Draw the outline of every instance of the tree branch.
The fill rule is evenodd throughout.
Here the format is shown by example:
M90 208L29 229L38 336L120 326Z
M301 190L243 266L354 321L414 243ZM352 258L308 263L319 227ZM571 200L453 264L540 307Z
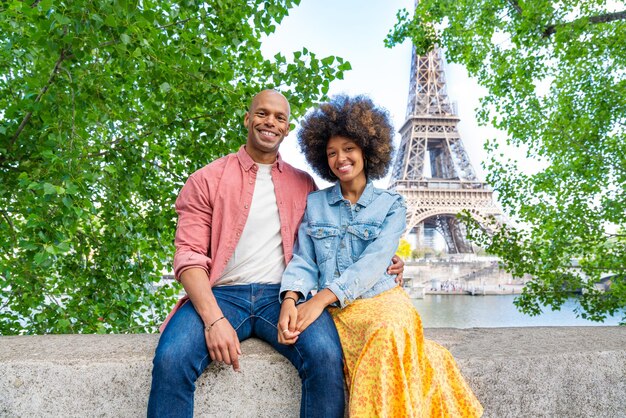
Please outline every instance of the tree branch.
M156 28L161 29L166 28L172 26L180 24L185 23L195 18L196 17L191 17L189 18L173 22L162 26L159 26Z
M34 103L38 103L46 92L52 83L54 78L58 71L61 64L67 57L65 54L65 48L61 52L60 56L56 63L46 84L42 89L36 98ZM32 110L26 114L24 118L20 124L16 132L12 137L10 145L12 146L15 142L20 134L21 133L32 116Z
M9 304L10 300L11 299L7 298L2 306L0 306L0 310L4 312L6 312L5 309ZM4 275L3 278L4 280Z
M508 0L509 3L517 13L521 15L522 14L522 10L517 0Z
M15 238L15 229L14 225L11 220L7 213L3 209L0 213L2 213L3 216L6 221L10 227L14 238Z
M583 20L587 20L589 24L607 23L618 20L626 20L626 10L623 11L587 17L583 17L575 20L571 22L562 23L550 25L546 27L542 34L542 38L547 38L556 32L558 28L570 25Z

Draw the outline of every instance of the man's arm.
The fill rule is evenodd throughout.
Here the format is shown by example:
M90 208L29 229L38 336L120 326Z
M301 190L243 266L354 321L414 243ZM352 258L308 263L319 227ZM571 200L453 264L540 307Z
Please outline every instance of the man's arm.
M404 260L397 255L394 255L391 260L392 264L387 268L387 273L391 275L396 275L395 281L399 286L403 286L403 282Z
M181 282L192 304L204 323L206 344L212 361L222 361L232 366L235 370L239 369L238 357L241 353L239 342L235 331L227 319L223 319L223 314L211 289L209 274L213 260L209 257L213 210L208 186L204 183L191 176L182 189L176 202L176 210L178 214L178 222L175 241L176 251L174 262L175 277Z
M210 356L213 361L223 362L232 366L235 371L239 371L239 364L238 357L242 354L239 341L236 332L227 319L223 318L223 314L211 289L210 282L205 270L201 268L191 268L184 271L180 276L180 280L196 311L203 321L205 329L205 339Z

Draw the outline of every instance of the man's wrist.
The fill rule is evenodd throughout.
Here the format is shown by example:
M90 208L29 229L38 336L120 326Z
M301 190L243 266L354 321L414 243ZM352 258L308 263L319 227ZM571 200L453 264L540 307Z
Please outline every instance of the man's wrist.
M226 319L224 318L226 317L222 316L213 321L208 325L205 324L205 332L207 332L207 333L212 329L214 325L220 321Z
M211 326L211 323L212 324L219 319L224 316L220 309L219 311L213 311L205 312L201 314L199 313L200 316L203 322L205 328Z

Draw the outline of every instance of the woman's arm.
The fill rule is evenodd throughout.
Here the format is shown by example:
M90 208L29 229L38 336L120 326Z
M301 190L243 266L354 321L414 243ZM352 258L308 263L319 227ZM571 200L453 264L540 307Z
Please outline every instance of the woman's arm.
M319 268L317 264L313 241L306 231L309 223L308 209L307 207L302 221L299 227L297 239L294 246L293 257L288 264L282 277L279 299L282 304L285 296L284 293L288 291L299 292L298 301L304 300L311 291L316 288L318 284Z
M278 343L290 345L296 342L300 332L297 328L298 310L296 306L299 301L305 300L307 296L317 285L317 278L319 274L319 268L317 264L313 242L307 233L308 219L307 210L298 230L298 237L294 248L293 257L287 266L282 278L279 299L281 303L278 325Z

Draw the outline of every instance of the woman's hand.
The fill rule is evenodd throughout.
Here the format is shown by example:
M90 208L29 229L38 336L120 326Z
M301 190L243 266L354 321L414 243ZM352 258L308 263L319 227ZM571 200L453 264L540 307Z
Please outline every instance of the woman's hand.
M298 310L296 306L296 301L299 296L295 294L291 295L289 294L293 292L288 292L285 296L281 305L281 310L279 315L278 328L278 343L286 345L292 345L297 341L300 331L296 331L296 323L298 316Z
M298 312L297 316L296 329L300 332L302 332L317 319L328 305L337 301L338 300L334 293L328 289L324 289L320 291L313 297L309 300L297 306Z
M326 306L313 298L308 301L304 302L297 306L298 313L297 317L296 328L299 332L302 332L320 316Z

